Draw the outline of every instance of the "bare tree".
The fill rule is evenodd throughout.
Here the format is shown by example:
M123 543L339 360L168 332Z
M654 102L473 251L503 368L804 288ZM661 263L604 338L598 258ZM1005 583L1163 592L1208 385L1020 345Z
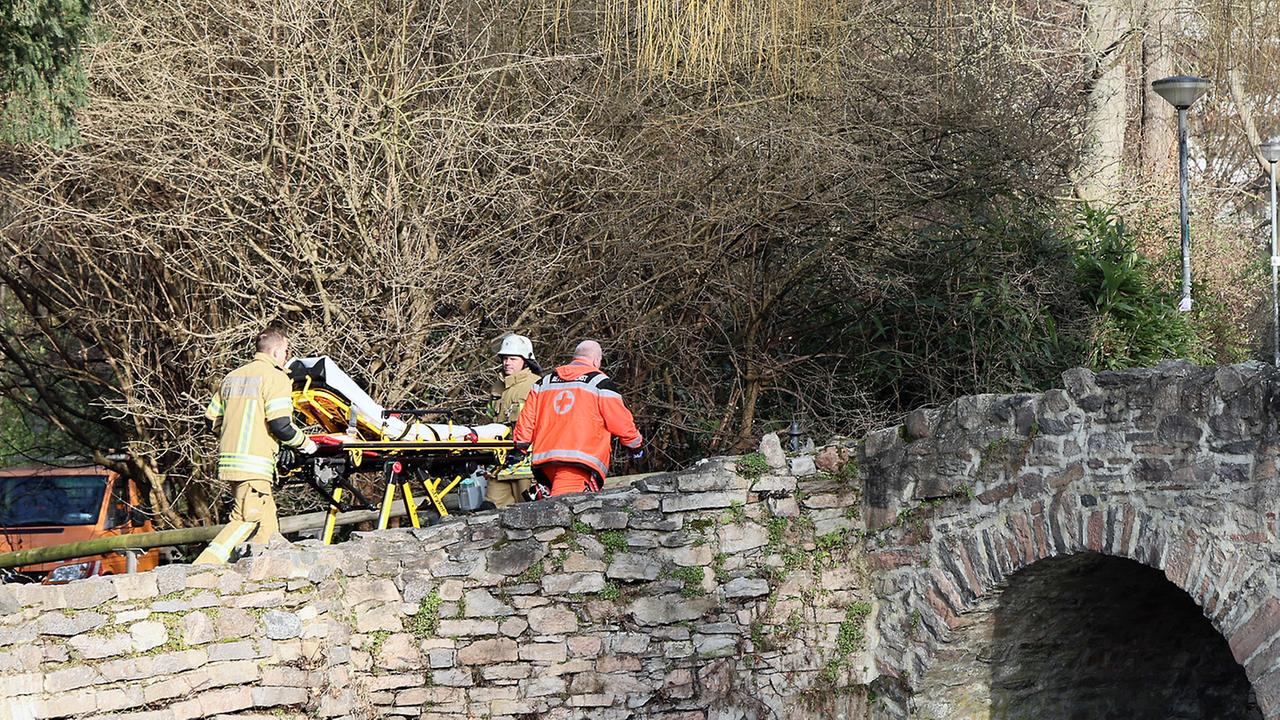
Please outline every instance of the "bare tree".
M197 419L216 378L247 356L247 341L267 319L291 323L298 353L329 353L388 404L475 402L498 335L513 328L533 337L544 360L562 357L584 335L604 339L610 364L649 434L670 462L742 446L769 421L799 412L821 420L815 430L851 430L897 409L898 389L868 386L866 313L888 298L918 290L909 268L922 257L940 269L966 254L965 267L982 267L966 243L927 231L1050 199L1062 187L1079 150L1083 65L1063 38L1075 31L1041 21L1072 13L1066 3L1043 2L1027 17L982 6L881 0L859 6L779 4L780 13L686 17L675 11L651 19L627 2L473 4L198 0L181 6L104 2L99 9L106 39L90 52L90 104L80 119L84 144L61 153L24 145L0 149L0 196L5 210L0 280L21 307L4 328L0 393L59 426L89 449L121 448L124 468L146 482L158 510L172 523L214 520L220 495ZM965 382L1023 382L978 349L950 359L919 397L939 397ZM1018 280L1010 292L1036 307L1037 281Z

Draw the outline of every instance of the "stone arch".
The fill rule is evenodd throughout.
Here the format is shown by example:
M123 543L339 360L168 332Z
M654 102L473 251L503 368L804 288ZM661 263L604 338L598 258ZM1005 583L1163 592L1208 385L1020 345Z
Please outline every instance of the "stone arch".
M1064 388L1039 395L989 395L961 398L942 409L913 412L902 426L869 434L859 448L870 565L879 574L874 660L883 682L889 716L904 716L937 650L984 598L1000 591L1014 574L1041 561L1087 553L1130 560L1156 571L1192 599L1243 668L1266 718L1280 718L1280 561L1275 499L1280 498L1277 374L1260 364L1207 369L1176 363L1149 370L1099 375L1078 369L1064 375Z
M973 622L971 615L981 610L985 602L1001 594L1012 578L1042 562L1090 555L1127 560L1159 573L1169 584L1187 596L1226 643L1255 690L1268 718L1279 716L1280 708L1260 691L1263 680L1272 678L1280 653L1280 641L1273 638L1280 626L1270 601L1260 607L1232 602L1234 592L1258 567L1232 548L1177 524L1162 524L1155 516L1128 503L1108 503L1090 495L1063 491L1000 514L995 521L932 536L910 582L911 592L907 593L909 623L918 629L898 676L912 693L922 690L936 653L949 642L951 634ZM893 613L880 615L881 622L893 622Z

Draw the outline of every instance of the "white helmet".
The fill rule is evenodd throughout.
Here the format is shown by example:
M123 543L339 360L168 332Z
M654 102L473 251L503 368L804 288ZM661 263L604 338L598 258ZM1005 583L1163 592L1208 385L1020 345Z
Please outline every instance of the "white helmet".
M504 338L497 354L500 356L517 356L529 360L534 360L534 355L532 343L530 339L524 336L516 334L511 334Z

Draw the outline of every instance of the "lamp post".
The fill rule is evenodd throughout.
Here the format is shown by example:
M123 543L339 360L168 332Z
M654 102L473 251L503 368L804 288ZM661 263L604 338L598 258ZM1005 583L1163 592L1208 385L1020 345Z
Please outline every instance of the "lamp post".
M1188 154L1187 139L1187 111L1208 89L1211 84L1207 79L1190 76L1170 76L1152 82L1152 89L1177 109L1178 125L1181 248L1182 252L1182 296L1179 306L1181 312L1191 311L1191 270L1189 224L1189 189L1187 171Z
M1259 150L1269 165L1270 191L1270 208L1269 223L1271 231L1271 272L1273 303L1273 365L1280 367L1280 284L1278 284L1277 272L1280 267L1280 256L1277 252L1277 205L1276 164L1280 159L1280 138L1274 138L1260 145Z

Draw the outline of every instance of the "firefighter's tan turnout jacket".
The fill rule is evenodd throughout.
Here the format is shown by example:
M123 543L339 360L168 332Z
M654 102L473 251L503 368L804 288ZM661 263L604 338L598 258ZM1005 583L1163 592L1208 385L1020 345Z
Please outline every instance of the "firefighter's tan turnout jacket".
M292 384L286 372L264 353L256 353L252 361L228 374L206 408L205 416L213 425L215 432L221 432L217 469L219 478L225 481L270 480L274 476L277 450L280 444L270 431L268 423L275 419L291 417L293 411ZM306 435L296 430L284 445L295 448L304 445Z

